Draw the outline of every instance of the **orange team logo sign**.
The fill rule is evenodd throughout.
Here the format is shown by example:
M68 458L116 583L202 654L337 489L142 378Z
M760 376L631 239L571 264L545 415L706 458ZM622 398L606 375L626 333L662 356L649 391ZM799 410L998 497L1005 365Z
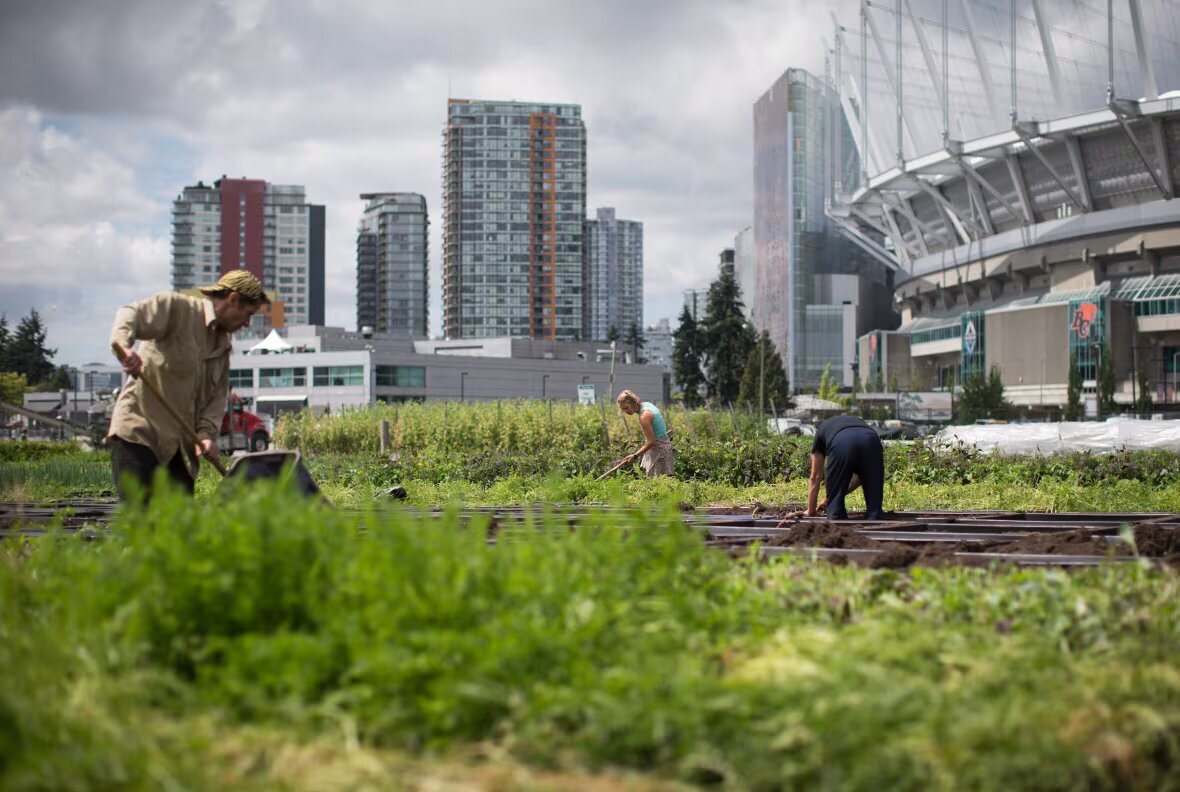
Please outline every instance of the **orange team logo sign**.
M1096 320L1098 312L1098 307L1096 303L1089 302L1081 304L1075 309L1071 325L1071 329L1075 331L1079 339L1083 340L1089 338L1090 330Z

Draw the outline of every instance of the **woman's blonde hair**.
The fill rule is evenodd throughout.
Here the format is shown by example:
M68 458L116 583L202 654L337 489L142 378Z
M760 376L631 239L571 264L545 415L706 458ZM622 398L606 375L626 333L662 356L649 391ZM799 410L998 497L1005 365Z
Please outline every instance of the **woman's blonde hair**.
M624 390L617 396L617 403L620 408L624 406L630 406L637 410L641 408L641 403L636 394L629 390Z

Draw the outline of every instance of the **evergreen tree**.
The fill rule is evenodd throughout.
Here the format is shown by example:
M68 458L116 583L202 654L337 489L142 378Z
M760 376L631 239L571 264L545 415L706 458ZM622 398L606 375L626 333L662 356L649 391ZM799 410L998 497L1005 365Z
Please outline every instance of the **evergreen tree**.
M645 344L645 340L637 322L632 322L628 328L625 344L632 349L632 361L639 364L645 362L640 353Z
M999 368L994 365L986 378L982 373L974 373L964 381L959 398L954 405L955 420L960 423L971 423L980 418L1005 419L1010 415L1012 405L1004 398L1004 389Z
M0 314L0 372L8 371L8 350L11 340L11 336L6 317L5 315Z
M1082 380L1076 353L1071 353L1067 384L1067 400L1064 412L1065 421L1078 421L1081 416L1080 401L1081 403Z
M681 390L685 405L690 408L698 407L701 403L701 386L705 383L701 368L700 331L687 306L685 306L679 318L679 324L673 335L672 367L674 379Z
M744 364L756 342L755 334L746 321L732 262L722 262L718 279L711 284L707 294L705 315L701 328L702 359L707 375L706 382L709 398L721 404L737 402Z
M793 406L788 382L781 358L770 339L768 332L764 331L747 357L739 391L738 403L747 409L758 409L761 401L763 409L770 409L772 405L777 410L788 409Z
M873 392L878 394L885 392L885 383L882 369L878 367L873 382Z
M1115 386L1115 375L1112 357L1108 346L1104 345L1099 348L1100 356L1097 387L1100 412L1105 416L1116 411L1116 404L1114 398Z
M613 324L609 326L605 340L608 342L613 342L619 340L619 333L616 327Z
M24 374L30 383L42 383L52 374L54 367L51 361L57 350L45 347L46 331L37 312L34 308L27 317L23 318L6 346L7 366L13 371Z
M47 382L47 390L54 391L67 390L71 390L73 386L68 369L64 366L59 366L54 369L53 373Z
M1153 398L1151 392L1151 384L1146 369L1141 367L1138 372L1137 381L1137 392L1134 409L1136 413L1142 415L1150 413L1153 408Z
M889 392L895 393L899 390L897 377L895 373L891 373L888 384L888 388Z

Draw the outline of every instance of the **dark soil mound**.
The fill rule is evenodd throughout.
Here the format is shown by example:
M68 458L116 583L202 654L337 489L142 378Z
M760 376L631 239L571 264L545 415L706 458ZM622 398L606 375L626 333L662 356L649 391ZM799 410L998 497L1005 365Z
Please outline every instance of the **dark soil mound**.
M919 560L920 554L916 548L898 543L884 542L886 543L876 543L882 551L868 563L871 569L898 569L907 568Z
M1016 541L987 548L988 552L1022 554L1070 555L1085 555L1104 556L1109 554L1116 555L1131 555L1131 549L1122 543L1111 543L1085 529L1079 529L1075 531L1031 534Z
M844 549L880 549L884 543L867 538L849 526L837 524L826 522L800 522L790 527L786 533L766 539L766 545L784 547L795 546Z
M857 550L866 549L879 551L878 555L868 558L839 556L839 563L845 563L850 560L866 564L871 568L894 569L905 568L915 563L919 556L917 549L895 542L884 542L871 539L849 526L828 522L800 522L790 527L786 533L767 538L765 543L769 546L788 547L807 547Z
M937 567L948 566L961 566L984 567L992 565L995 561L991 559L973 559L960 554L987 551L991 550L990 546L978 543L964 542L934 542L923 547L915 563L919 566Z
M1180 554L1180 530L1156 525L1141 525L1134 529L1136 547L1140 555L1147 557L1167 557Z

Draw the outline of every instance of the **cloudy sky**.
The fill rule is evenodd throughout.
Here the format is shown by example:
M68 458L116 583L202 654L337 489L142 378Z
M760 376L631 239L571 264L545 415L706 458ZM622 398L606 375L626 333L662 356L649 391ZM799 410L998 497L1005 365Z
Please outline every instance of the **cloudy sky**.
M105 344L115 309L123 303L170 287L170 203L184 185L226 174L306 186L309 201L327 206L327 322L351 328L355 323L355 228L362 209L359 193L386 190L422 192L431 213L431 327L439 333L441 136L447 97L581 103L588 134L588 214L604 205L645 224L645 321L676 316L683 289L706 286L715 271L717 255L752 218L752 103L790 65L823 74L824 40L830 40L832 7L848 3L795 0L368 0L0 0L0 309L13 325L33 307L42 312L59 363L80 364L109 357Z

